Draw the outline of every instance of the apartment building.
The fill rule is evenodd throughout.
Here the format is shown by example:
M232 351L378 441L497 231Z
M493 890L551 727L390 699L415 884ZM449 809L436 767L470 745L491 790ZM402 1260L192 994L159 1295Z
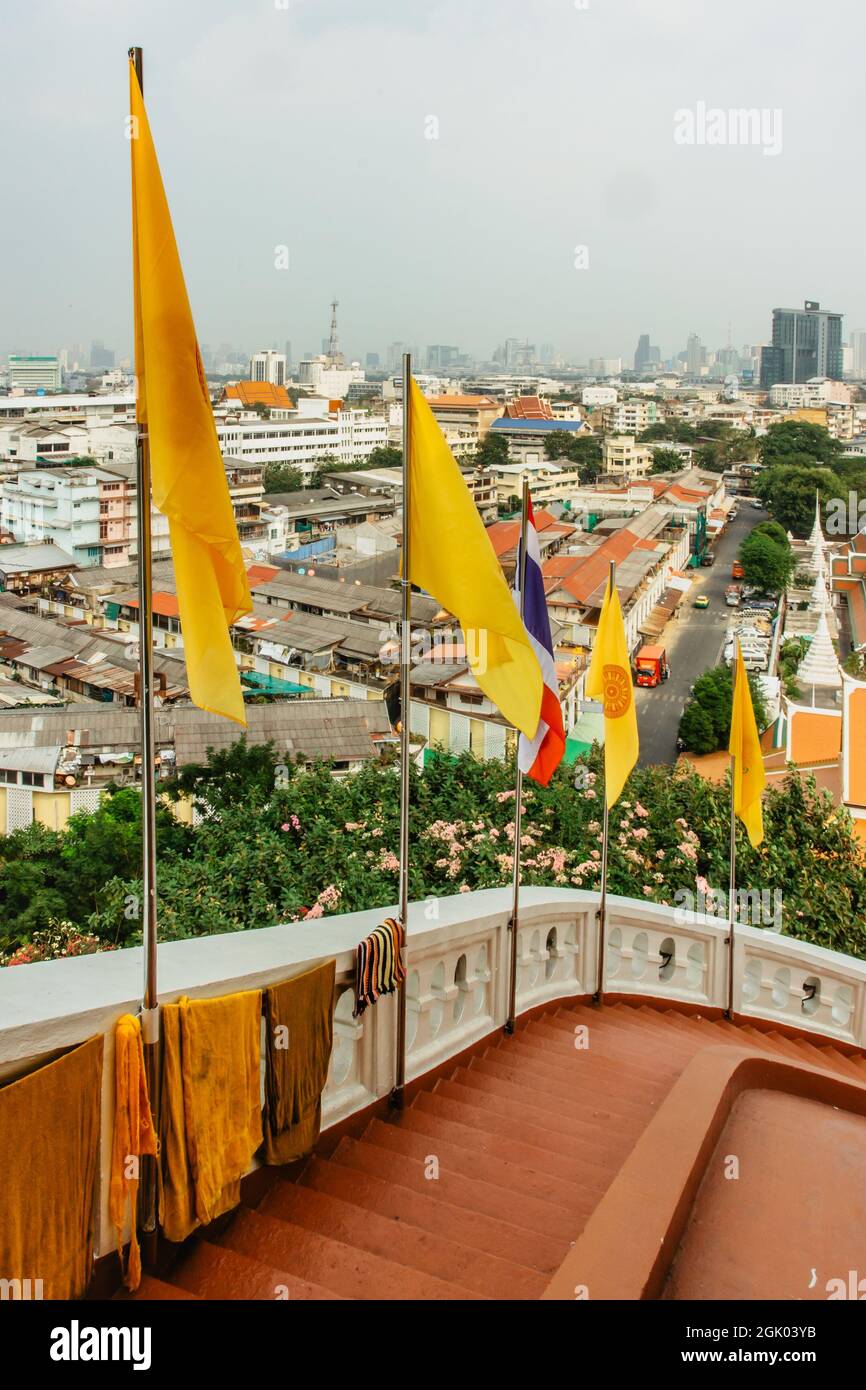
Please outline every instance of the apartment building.
M309 476L326 460L346 469L368 458L373 450L388 444L388 427L384 417L368 414L361 410L336 410L331 413L308 415L301 409L284 418L261 419L251 412L227 412L215 421L222 454L262 465L281 464L297 468L303 474Z
M489 395L440 395L428 397L428 403L434 416L453 448L456 441L457 451L464 453L475 451L502 410L500 404Z
M657 402L651 400L627 399L602 407L602 423L605 431L612 434L637 436L658 421L659 417Z
M614 436L603 439L603 470L605 474L627 478L646 476L652 462L653 450L648 446L638 444L633 436Z

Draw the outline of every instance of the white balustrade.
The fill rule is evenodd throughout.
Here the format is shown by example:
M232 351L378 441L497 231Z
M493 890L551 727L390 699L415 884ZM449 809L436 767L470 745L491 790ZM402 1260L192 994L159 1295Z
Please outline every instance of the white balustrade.
M201 998L268 985L335 957L337 983L332 1061L323 1099L323 1127L336 1124L391 1092L395 1076L396 996L387 996L354 1018L356 946L389 912L381 909L265 929L161 944L158 965L161 1001L168 1002L184 995ZM502 1026L507 1016L511 889L490 889L411 905L407 945L407 1078L411 1080L436 1068ZM107 1173L113 1117L113 1028L120 1014L138 1009L142 966L140 948L0 970L0 1080L18 1075L100 1031L107 1037L103 1098L103 1171L99 1254L113 1247L113 1234L107 1219ZM866 1047L866 962L758 928L738 924L734 935L734 1013L794 1027L829 1039ZM716 917L613 895L607 899L605 994L686 1003L705 1008L725 1009L728 989L728 925ZM586 998L596 990L598 896L580 890L528 887L522 891L517 936L517 1014L559 999Z

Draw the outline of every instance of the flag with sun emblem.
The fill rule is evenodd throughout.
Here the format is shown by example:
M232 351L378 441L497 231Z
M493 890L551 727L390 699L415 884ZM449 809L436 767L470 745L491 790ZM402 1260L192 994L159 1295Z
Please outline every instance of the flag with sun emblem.
M605 738L605 792L608 809L615 804L638 757L638 733L631 672L622 613L617 591L608 581L585 687L586 697L603 703Z

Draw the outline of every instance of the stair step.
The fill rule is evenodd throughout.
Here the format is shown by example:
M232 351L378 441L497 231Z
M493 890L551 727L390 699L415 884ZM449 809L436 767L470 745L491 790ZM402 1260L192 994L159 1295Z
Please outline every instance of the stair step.
M257 1208L258 1215L292 1223L314 1233L451 1282L488 1298L538 1299L545 1286L546 1280L537 1271L487 1255L461 1243L459 1237L459 1221L448 1222L448 1210L442 1209L439 1233L379 1214L318 1190L288 1182L279 1182L269 1191Z
M515 1035L506 1046L489 1048L481 1055L485 1058L512 1056L533 1073L571 1081L576 1072L581 1075L587 1074L596 1080L623 1082L628 1078L658 1095L668 1094L672 1075L648 1062L639 1062L625 1056L614 1058L601 1052L590 1034L590 1047L583 1049L572 1049L565 1054L552 1053L547 1043Z
M600 1108L611 1114L645 1121L647 1113L655 1098L637 1099L632 1095L627 1098L619 1094L609 1078L600 1082L591 1077L588 1068L581 1070L580 1062L576 1062L573 1077L568 1080L539 1075L519 1062L508 1063L498 1051L489 1057L473 1057L468 1064L468 1072L523 1088L531 1094L565 1107L565 1113L580 1115L588 1106L593 1110Z
M171 1281L190 1294L206 1300L277 1301L286 1297L295 1301L329 1300L339 1297L325 1288L295 1276L283 1268L276 1267L259 1258L256 1253L245 1254L204 1239L197 1239L181 1256L171 1271Z
M313 1158L299 1179L300 1184L343 1199L369 1211L434 1232L453 1232L460 1243L498 1258L549 1274L558 1266L562 1253L561 1242L495 1218L453 1205L435 1194L436 1182L427 1183L434 1190L428 1195L324 1159Z
M186 1300L199 1301L199 1295L187 1291L169 1282L163 1281L146 1273L142 1275L138 1289L132 1292L122 1288L113 1295L113 1301L173 1301Z
M519 1193L512 1193L479 1179L465 1176L441 1164L436 1184L442 1198L453 1205L475 1211L497 1220L507 1220L527 1228L529 1233L540 1231L550 1235L557 1229L560 1239L567 1240L579 1222L573 1213L561 1214L554 1208L539 1218L538 1208L547 1205L535 1199L521 1200ZM331 1160L418 1191L428 1191L430 1184L425 1172L425 1163L393 1148L343 1139L335 1151Z
M601 1156L606 1157L615 1153L622 1158L624 1137L631 1139L630 1147L644 1126L640 1123L619 1121L615 1129L609 1116L589 1112L579 1119L558 1112L555 1107L543 1104L530 1093L521 1092L485 1078L471 1078L469 1072L457 1082L444 1079L437 1082L432 1093L478 1109L508 1118L523 1128L525 1123L546 1130L547 1146L554 1147L552 1141L557 1140L558 1151L568 1151L569 1141L581 1140ZM531 1095L533 1103L528 1104L526 1094Z
M357 1299L420 1300L424 1301L473 1300L481 1297L470 1290L405 1265L381 1257L289 1222L268 1217L243 1207L219 1238L220 1245L289 1270L300 1278L319 1284L346 1297Z

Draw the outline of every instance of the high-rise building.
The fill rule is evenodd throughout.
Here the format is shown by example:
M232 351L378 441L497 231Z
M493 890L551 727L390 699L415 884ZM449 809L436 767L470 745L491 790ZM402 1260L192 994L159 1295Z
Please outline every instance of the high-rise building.
M647 371L652 367L660 363L661 359L660 349L656 346L651 344L648 334L642 334L639 338L637 347L634 356L634 372L642 373Z
M380 355L376 352L368 352L365 357L365 368L367 372L380 371Z
M686 347L686 369L689 375L699 376L706 361L706 352L698 335L693 332L688 336Z
M767 389L776 384L792 384L803 383L818 375L840 380L843 373L842 350L842 314L821 310L818 301L805 301L803 310L775 308L773 312L772 345L761 352L761 387Z
M866 331L855 331L850 334L850 344L852 357L851 374L858 379L866 378Z
M107 349L100 340L94 340L91 345L90 362L91 371L98 372L114 370L115 365L115 350Z
M426 366L428 370L440 372L448 370L456 361L460 354L458 346L435 344L427 346L426 357Z
M286 367L287 373L291 373L293 363L292 352L292 345L290 340L286 340L285 345L285 351Z
M285 386L287 378L287 364L285 355L271 350L264 350L253 354L249 364L249 380L255 382L266 382L278 386Z

